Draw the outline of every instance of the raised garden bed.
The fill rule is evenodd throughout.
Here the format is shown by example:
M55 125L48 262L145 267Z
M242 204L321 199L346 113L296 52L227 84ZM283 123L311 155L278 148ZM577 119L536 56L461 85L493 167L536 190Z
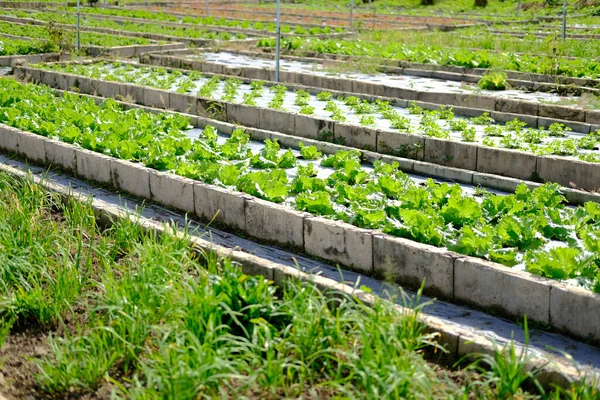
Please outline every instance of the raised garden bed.
M566 104L574 103L578 106L593 109L599 105L591 101L587 104L584 100L592 95L600 94L600 89L594 87L542 83L535 80L499 79L505 90L488 90L480 88L478 84L484 75L481 71L471 74L464 70L459 73L445 71L436 71L429 68L420 69L418 64L395 68L381 65L377 73L364 73L353 71L346 61L288 56L283 56L281 66L283 82L290 83L300 83L313 81L312 87L318 85L325 89L336 89L342 79L367 83L380 86L377 90L369 86L355 85L355 93L386 95L393 98L393 90L406 89L418 99L418 92L441 93L440 101L448 100L443 94L459 94L471 96L475 95L549 104ZM141 62L154 65L174 67L184 66L189 69L193 66L197 71L218 73L243 77L251 77L274 81L273 55L258 51L244 51L196 50L187 49L179 51L160 53L141 58ZM443 102L447 105L461 105L459 97L455 102ZM587 82L596 86L600 84L600 80ZM402 95L398 93L398 97L407 98L406 94ZM364 93L360 90L370 89ZM521 76L526 79L530 77Z
M408 285L416 286L426 277L425 288L445 298L519 317L524 315L575 336L597 341L597 306L600 296L583 289L428 245L419 244L405 238L393 238L388 233L411 232L407 238L428 241L435 237L423 233L423 224L414 219L422 233L410 230L411 219L401 212L398 226L382 234L380 229L373 232L376 210L364 214L376 197L355 200L365 208L361 217L352 220L363 229L346 223L306 214L305 210L326 216L328 208L314 203L318 189L303 202L302 192L290 203L273 204L287 199L281 184L283 169L271 169L267 164L276 156L278 164L289 161L288 152L241 150L249 158L232 156L239 161L248 160L259 170L248 171L246 175L235 175L230 163L221 164L221 171L216 173L222 186L214 186L215 177L201 167L196 176L192 164L200 162L196 156L205 142L211 148L211 129L205 128L193 145L187 135L187 119L172 115L163 118L167 134L149 136L144 148L134 149L131 145L140 145L139 138L131 132L116 142L110 140L117 126L122 126L123 118L131 119L133 114L117 118L121 113L114 103L97 110L92 100L86 100L87 111L113 115L113 127L94 139L65 126L53 135L51 125L57 122L57 113L35 114L34 109L15 109L37 117L38 123L22 118L7 122L26 121L40 133L47 132L51 138L31 134L3 125L1 142L5 149L22 154L32 161L51 163L91 180L113 185L119 189L210 219L216 214L218 220L259 238L301 248L307 253L347 265L364 273L390 277ZM576 210L565 207L556 187L550 185L531 191L521 186L513 196L488 195L482 203L513 204L523 202L523 207L513 215L505 208L497 208L502 220L543 214L570 230L568 219L576 216L584 231L592 234L596 202ZM429 201L442 202L438 217L451 218L455 227L462 226L456 237L463 251L480 247L467 239L467 232L480 217L492 224L488 214L473 215L474 210L487 208L470 197L459 194L456 187L434 185L414 190L432 193ZM557 264L547 264L562 251L575 252L577 248L563 247L558 243L562 231L555 226L553 230L542 230L555 242L554 249L531 253L532 258L527 258L526 267L546 276L560 276L559 272L578 275L581 279L591 272L580 264L567 264L565 258ZM375 187L367 184L369 173L360 182L351 170L353 155L338 152L325 160L333 161L336 179L341 179L341 174L354 175L353 181L346 181L346 193ZM42 96L47 102L56 102L56 106L65 107L83 100L75 94L53 100L54 92L44 89L7 82L16 88L23 88L20 96ZM219 153L244 146L243 136L235 125L219 124L219 130L231 136L224 142L213 142ZM379 165L373 173L380 188L386 178L406 186L406 181L390 166ZM206 181L204 183L147 168L177 169L178 173ZM177 148L188 161L171 167L169 159L176 160ZM494 259L506 262L512 257L510 251L503 250ZM66 140L97 150L95 152L55 140ZM441 191L452 195L446 201L432 194ZM146 165L116 160L113 156L141 161ZM201 118L193 123L203 127L212 123ZM226 182L243 189L245 193L235 192ZM253 178L256 182L248 187L242 182ZM425 213L427 205L411 212ZM586 246L596 243L588 239L581 243ZM590 254L598 258L598 252L594 250ZM385 190L386 196L396 196ZM264 137L266 131L256 132ZM597 279L592 270L591 279ZM318 145L316 141L306 143Z
M161 26L156 25L158 31L163 33L150 33L155 29L147 29L151 32L144 32L146 26L142 24L131 24L130 30L115 29L101 27L107 24L102 21L96 26L86 26L84 21L79 30L86 32L95 32L118 36L138 38L143 38L158 41L166 41L186 43L190 43L199 46L205 46L211 44L218 40L237 40L237 36L244 37L240 34L234 35L224 32L220 32L196 31L190 38L188 35L194 33L194 29L187 32L183 29L179 31L168 34L164 33ZM29 18L23 18L6 15L0 15L0 20L12 22L45 26L50 22ZM73 28L73 24L55 23L59 27L69 29ZM245 42L247 42L249 46L256 43L256 40L240 38ZM58 14L57 19L63 19ZM173 33L177 33L176 37Z
M94 56L107 55L125 57L136 57L146 52L173 50L186 48L184 43L160 43L144 38L135 38L104 34L87 32L80 32L82 48L88 55ZM0 24L1 36L24 41L31 40L31 38L42 40L49 40L49 35L47 30L40 26L33 26L25 24L11 23L2 21Z
M28 67L15 67L16 74L62 89L78 87L81 92L111 97L129 94L132 101L150 106L213 116L222 120L299 136L339 142L352 147L373 150L383 154L394 154L419 160L470 170L524 179L532 177L582 189L595 190L599 185L600 164L566 157L547 156L514 150L520 143L542 141L530 149L537 151L561 153L571 148L584 160L594 160L596 150L583 150L583 147L595 147L596 134L588 135L592 125L576 122L578 136L573 137L567 126L549 118L521 118L527 122L519 121L514 114L492 113L492 117L499 121L507 121L506 126L494 125L493 120L481 110L458 108L454 110L459 115L471 115L473 120L455 118L453 111L448 109L435 110L437 106L394 99L370 97L370 101L342 92L327 92L304 86L263 88L264 82L245 80L247 84L232 78L226 85L218 75L209 79L180 71L141 69L132 64L99 64L90 63L52 64L40 65L43 69ZM146 82L147 87L111 81L137 82L140 78ZM526 129L526 125L550 127L550 130ZM418 121L419 129L415 132L409 130ZM188 93L197 89L204 97ZM65 73L69 71L77 72L79 76ZM373 122L376 126L364 126ZM335 99L343 95L344 100ZM434 110L425 110L421 106Z
M197 29L202 28L217 32L240 33L252 36L271 36L275 30L275 23L271 21L265 22L257 22L233 20L227 20L222 18L206 17L192 17L188 15L178 15L121 9L112 9L84 8L82 12L90 18L98 20L104 20L143 23L154 23L159 22L163 26ZM281 27L282 36L299 36L327 38L338 37L344 37L348 35L342 28L332 29L326 26L305 27L301 25L291 26L284 23ZM71 15L75 14L71 7L67 14Z
M598 79L597 65L595 59L585 58L576 59L558 58L543 54L534 54L518 57L517 61L511 53L499 53L482 50L474 52L466 52L451 48L436 48L420 45L409 45L402 43L384 43L356 40L339 40L335 41L314 39L309 41L299 38L285 38L281 47L286 50L287 54L315 56L326 55L343 58L350 56L379 60L384 60L394 66L401 62L413 62L432 65L434 69L440 66L454 68L458 67L469 68L499 69L523 73L550 75L550 82L558 75L566 77ZM272 49L275 45L272 39L263 39L258 43L261 48Z

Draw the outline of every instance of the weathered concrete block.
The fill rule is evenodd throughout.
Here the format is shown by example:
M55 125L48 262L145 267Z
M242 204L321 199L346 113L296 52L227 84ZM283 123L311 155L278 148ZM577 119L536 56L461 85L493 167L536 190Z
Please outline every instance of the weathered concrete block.
M534 128L538 126L538 122L539 118L537 116L529 115L522 115L510 113L500 112L494 112L496 111L490 113L490 117L498 123L505 123L513 120L516 118L525 123L530 127Z
M311 74L299 73L295 73L290 78L294 79L292 82L300 85L312 87L321 88L325 85L323 81L327 80L329 78L315 75Z
M347 146L368 150L377 150L377 130L375 129L349 124L337 123L334 127L334 138L338 141Z
M146 87L144 89L144 105L151 107L157 108L166 109L170 108L169 99L169 92L162 90Z
M117 98L120 94L120 84L115 82L103 81L99 81L97 87L97 95L107 98Z
M477 117L481 115L482 115L482 111L475 108L471 108L458 106L454 106L453 109L455 116L472 117ZM491 112L490 115L491 117Z
M40 82L50 87L57 88L57 79L58 73L53 71L45 70L43 70L40 74Z
M1 148L10 152L18 152L18 143L19 131L15 128L8 126L9 125L0 124L0 148Z
M76 153L77 171L78 175L90 180L102 183L112 183L110 165L110 157L84 149L76 149Z
M449 105L451 106L457 104L456 95L455 93L445 93L425 91L418 92L417 100L419 101L432 103L439 104Z
M151 195L150 188L150 176L151 170L140 164L128 161L111 158L110 162L112 181L113 186L117 188L142 198L150 199Z
M337 262L341 264L362 272L372 273L373 269L373 248L372 235L371 231L354 227L348 224L333 221L318 217L313 217L304 219L304 248L307 253L325 259Z
M424 156L423 160L428 162L458 168L467 169L472 171L476 170L477 164L477 158L478 146L476 145L448 140L426 137L425 141Z
M473 185L481 185L481 186L494 188L508 192L514 192L516 188L519 184L523 182L521 179L517 179L505 177L501 177L497 175L493 175L482 173L473 173Z
M155 171L151 171L150 176L150 190L152 200L156 201L164 205L169 206L187 212L194 212L194 192L193 188L195 181L169 173Z
M306 214L296 211L285 206L269 202L259 199L253 199L245 202L245 209L246 231L252 236L258 238L277 242L281 244L289 244L301 248L304 246L303 227Z
M529 102L521 100L515 100L503 98L496 99L495 111L505 113L510 113L515 114L537 116L539 104L535 102Z
M549 323L550 283L547 279L535 276L526 272L515 271L501 265L469 257L456 259L454 266L454 296L456 301L472 304L480 308L510 316L522 317L526 315L531 320L544 323Z
M91 94L92 94L95 88L92 84L92 79L86 77L80 76L76 76L75 79L74 83L74 87L77 87L80 93Z
M442 178L453 181L471 184L472 183L473 175L472 171L444 166L425 162L415 161L413 167L414 172L438 178Z
M454 291L454 261L456 256L445 250L401 238L397 238L386 235L373 235L373 266L375 274L398 283L418 289L425 279L425 289L430 294L452 300Z
M523 179L530 180L537 170L537 162L538 158L536 155L514 150L500 149L482 146L478 149L477 158L477 171L481 172L506 176Z
M378 130L377 135L377 152L387 154L419 160L423 160L424 154L424 150L425 138L421 136L408 134L386 130Z
M385 86L384 89L384 97L397 99L401 99L411 101L415 101L418 97L419 91L410 89L400 88Z
M272 81L271 76L271 71L265 69L259 68L247 68L246 71L245 77L249 79L258 80Z
M18 136L18 150L20 154L24 156L29 160L34 162L45 163L46 159L45 144L45 138L41 136L32 133L21 131Z
M334 133L334 125L333 121L323 120L300 114L294 114L295 122L295 134L298 136L316 139L320 137L323 132L329 132Z
M356 80L352 78L352 93L359 93L366 94L374 96L384 96L385 92L384 85L378 83L374 83Z
M379 159L383 162L389 164L391 164L395 162L399 164L399 169L402 171L406 172L410 172L414 171L414 169L415 161L409 159L405 159L392 156L382 155L380 155Z
M124 101L132 102L138 104L144 104L144 87L139 86L130 84L120 84L120 89L119 94Z
M544 181L555 182L568 187L595 191L600 189L600 164L586 162L564 158L556 157L538 157L537 172L540 178Z
M470 94L456 94L456 101L454 102L457 106L469 108L473 108L491 111L495 110L496 104L495 105L496 99L492 97L481 96Z
M49 163L67 171L75 173L77 172L76 152L76 148L69 144L54 140L47 140L45 144L46 160Z
M43 71L42 70L28 67L26 70L31 82L38 83L42 83L42 75Z
M195 214L206 220L210 220L214 219L219 222L242 230L246 230L245 204L246 199L250 199L250 197L238 192L199 182L194 182L194 189Z
M225 102L215 100L211 100L202 98L197 98L196 109L197 115L203 117L217 120L222 121L227 121L227 106Z
M586 113L585 118L585 122L591 124L600 124L600 111L596 110L587 110Z
M258 128L260 125L259 113L257 109L239 104L230 103L226 103L227 121L231 123L244 125L245 126Z
M552 326L568 334L576 336L587 341L591 341L595 343L600 343L600 295L579 287L558 282L553 282L550 292L550 320Z
M585 117L586 113L584 109L572 107L563 106L547 104L540 104L539 109L538 116L551 118L563 120L569 120L574 121L585 122Z
M262 108L256 108L259 114L260 128L277 132L295 135L296 134L295 127L295 115L291 113L278 111Z
M352 91L352 80L342 78L330 77L327 82L330 82L330 89L332 90L351 93Z
M184 94L171 92L169 95L169 101L170 109L179 112L186 113L190 113L194 111L196 107L196 97L188 94Z

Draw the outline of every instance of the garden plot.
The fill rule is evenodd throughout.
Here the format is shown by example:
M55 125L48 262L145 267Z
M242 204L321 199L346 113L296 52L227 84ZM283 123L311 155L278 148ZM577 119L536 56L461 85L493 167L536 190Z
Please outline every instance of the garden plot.
M341 143L354 147L395 154L455 167L526 179L536 174L546 181L554 181L588 190L597 188L596 173L598 157L596 133L587 134L590 125L574 124L587 131L573 132L570 127L546 118L529 120L537 129L527 128L527 123L498 114L508 122L504 125L495 124L488 114L479 112L475 118L456 118L452 109L443 107L438 110L427 110L414 103L407 107L394 106L385 100L370 101L340 93L337 98L330 92L313 90L314 95L299 87L295 93L282 85L268 86L262 81L244 82L236 78L204 77L196 70L185 74L179 70L142 67L134 64L93 62L89 63L43 64L38 67L56 72L41 75L25 67L17 67L18 75L31 74L33 78L64 89L77 84L86 93L100 93L109 97L118 96L121 91L120 83L90 86L84 81L78 82L75 74L89 77L100 82L132 82L162 89L150 92L130 89L134 100L146 105L213 115L218 119L236 122L249 126ZM574 165L566 172L561 165ZM216 99L214 104L200 99ZM69 73L61 79L59 73Z
M476 104L491 110L499 110L494 103L479 100L486 97L503 98L507 100L528 101L530 109L535 103L565 105L592 110L600 108L598 97L600 80L577 78L561 78L537 74L529 74L507 71L490 72L484 69L468 69L460 67L434 66L425 64L400 62L396 67L383 60L368 60L363 58L345 57L325 58L316 56L304 57L283 55L283 62L288 67L280 76L284 82L297 83L329 89L350 91L359 93L406 99L419 99L419 93L433 93L429 95L421 94L429 102L448 105ZM142 63L179 68L183 67L200 71L258 79L274 80L273 62L264 59L274 57L270 51L233 49L241 46L229 46L227 51L215 50L210 59L204 60L201 52L185 50L151 54L139 59ZM443 84L446 90L452 90L457 96L435 96L434 92L443 93L438 87ZM516 113L528 108L517 106L509 110ZM369 73L359 73L365 66L366 61ZM502 106L500 111L509 111L507 106ZM426 90L422 90L420 84L425 82ZM222 61L214 54L222 54ZM426 82L435 82L436 88ZM412 85L410 79L418 79ZM233 63L227 63L230 57Z
M155 22L160 21L161 25L168 26L194 28L202 27L206 29L219 30L232 33L237 32L255 36L263 36L267 33L274 33L276 29L276 23L271 21L267 22L242 20L231 20L223 18L207 17L196 17L185 14L176 15L163 13L154 13L145 11L116 9L83 8L82 12L95 19L99 18L141 23ZM280 28L283 36L290 35L325 37L338 37L345 33L343 28L337 28L333 29L327 26L307 26L282 24ZM75 14L75 9L71 8L66 9L71 14Z
M511 316L526 316L578 336L591 338L597 323L593 313L600 298L588 291L596 289L595 260L600 253L594 249L597 202L574 208L567 207L558 185L543 185L531 191L524 185L519 186L515 194L501 195L479 192L479 202L456 185L434 183L418 184L398 170L398 165L375 163L373 171L362 169L358 153L346 150L337 152L322 160L321 165L336 169L327 179L319 178L315 165L298 167L291 180L285 170L297 165L297 157L268 139L260 152L252 151L248 136L240 129L230 125L231 134L224 142L213 127L191 133L203 139L192 141L188 136L188 117L177 114L149 114L136 109L123 112L113 100L98 105L93 99L72 94L57 98L53 90L4 79L3 104L11 103L4 113L8 125L43 135L39 136L12 129L2 131L4 147L39 162L49 162L75 172L85 178L114 185L118 188L209 219L217 213L219 221L245 231L254 237L302 248L307 253L341 263L362 272L394 277L404 283L417 286L427 276L426 288L454 300L494 309ZM507 265L516 265L523 259L528 273L452 253L433 246L450 248L461 253L486 257ZM305 159L319 159L315 148L301 146L300 155ZM117 163L116 158L137 161L153 169L175 172L192 180L123 161ZM584 289L534 276L530 273L562 280L583 285ZM61 117L70 111L75 120L66 121ZM56 139L84 147L57 144ZM578 315L571 315L569 309L578 306ZM295 195L294 203L285 201Z
M424 17L420 16L393 15L369 12L361 12L357 10L354 15L355 27L367 27L371 29L393 29L397 30L408 29L427 29L448 30L477 25L477 22L458 18L447 18L435 16ZM304 10L282 9L281 14L282 20L288 23L311 24L319 24L326 23L330 26L337 26L348 27L350 22L349 12L335 12L320 10ZM264 19L275 16L275 9L249 5L243 5L238 7L232 6L217 6L211 7L211 15L227 18L241 18L246 19L249 14ZM192 10L196 13L202 15L205 11L205 3L191 2L178 3L178 8L166 7L168 11L175 11ZM156 11L164 11L166 8L157 8Z
M330 69L326 65L301 61L283 59L280 63L282 71L294 73L311 74L322 77L332 77L353 80L395 88L444 93L476 94L486 96L533 102L547 103L570 102L575 101L576 97L570 96L562 96L555 94L543 92L532 92L515 89L497 90L487 90L479 88L476 84L464 82L465 76L456 76L463 81L438 79L407 74L402 75L379 73L373 74L350 72L335 72L335 67ZM194 60L225 65L229 68L259 68L272 70L274 66L274 61L263 57L227 52L202 52L195 55L188 55L183 57ZM426 71L414 71L417 73ZM480 80L479 75L475 79Z
M331 40L313 39L309 41L299 38L284 38L282 48L286 53L300 55L327 55L338 56L342 58L349 56L392 61L396 61L453 67L492 69L499 69L524 73L554 75L562 77L581 77L595 79L599 77L596 60L588 58L573 59L565 58L557 58L547 53L536 52L516 57L509 52L496 53L483 50L474 52L461 49L432 47L420 44L412 45L399 42L386 42L355 40ZM271 49L275 47L274 39L264 39L259 42L259 47Z
M196 29L185 28L174 26L166 26L159 24L146 24L123 22L119 22L102 19L84 18L81 22L81 30L91 32L96 32L127 37L143 38L162 41L166 40L177 42L192 43L199 46L206 45L216 40L220 40L247 39L245 34L240 33L218 32ZM46 25L51 22L55 23L60 27L68 29L72 29L76 21L76 16L68 16L56 13L45 13L39 12L32 14L32 18L22 18L17 16L13 16L14 11L2 11L0 17L1 20L30 24L41 25Z
M20 39L0 36L0 66L9 66L17 60L25 61L32 63L54 61L60 61L62 57L57 46L48 41L42 40Z
M173 50L185 48L185 45L180 43L163 43L154 41L144 38L135 38L106 34L87 32L80 32L80 38L82 47L86 53L93 56L102 55L117 55L123 57L129 57L138 56L146 52L150 51ZM4 21L0 21L0 36L8 37L10 39L27 41L36 43L39 42L49 43L50 38L50 34L45 27ZM71 47L74 47L74 31L67 31L73 35ZM47 43L46 46L54 46Z

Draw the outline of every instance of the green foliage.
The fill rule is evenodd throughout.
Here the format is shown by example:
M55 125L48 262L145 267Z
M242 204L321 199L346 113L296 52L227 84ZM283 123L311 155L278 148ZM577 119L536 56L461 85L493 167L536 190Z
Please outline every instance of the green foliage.
M506 73L502 72L490 72L483 75L477 84L479 88L486 90L503 90L507 89L508 85Z

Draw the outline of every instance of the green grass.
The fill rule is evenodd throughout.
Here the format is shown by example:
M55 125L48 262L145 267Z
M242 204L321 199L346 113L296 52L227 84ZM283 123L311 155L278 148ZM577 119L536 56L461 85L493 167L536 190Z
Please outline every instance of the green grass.
M459 373L460 380L451 379L457 372L437 369L424 358L424 353L441 350L434 344L435 334L427 333L417 318L422 305L401 314L390 302L378 300L370 307L351 296L322 292L311 283L292 280L280 288L259 276L245 276L238 266L213 254L193 251L185 235L145 233L134 219L117 220L109 227L98 225L89 202L63 201L29 180L20 181L0 172L0 243L3 259L0 280L0 339L18 330L21 336L49 335L45 345L47 355L23 361L35 370L35 381L18 393L76 398L109 390L115 398L139 399L258 398L286 398L393 399L410 398L435 399L490 398L550 398L550 394L523 393L523 383L536 378L524 368L527 360L509 346L489 357L473 355L477 362ZM570 390L582 398L594 398L598 392L584 384L575 384ZM21 357L19 349L11 348L13 357ZM11 371L2 370L10 379Z
M431 346L433 336L425 333L415 314L400 315L388 302L378 302L371 308L349 296L328 296L309 283L291 282L280 290L263 278L244 275L237 266L226 260L219 260L212 254L199 255L191 250L185 236L144 234L137 223L120 221L108 228L98 227L90 203L62 202L30 181L22 183L0 173L0 244L3 258L0 284L0 315L21 330L36 326L51 333L60 324L67 325L62 334L52 333L48 341L50 355L34 361L38 369L37 386L51 396L91 393L111 381L119 397L191 399L219 396L229 397L253 393L269 398L304 394L372 398L427 397L435 393L445 397L460 390L449 381L442 383L419 351Z

